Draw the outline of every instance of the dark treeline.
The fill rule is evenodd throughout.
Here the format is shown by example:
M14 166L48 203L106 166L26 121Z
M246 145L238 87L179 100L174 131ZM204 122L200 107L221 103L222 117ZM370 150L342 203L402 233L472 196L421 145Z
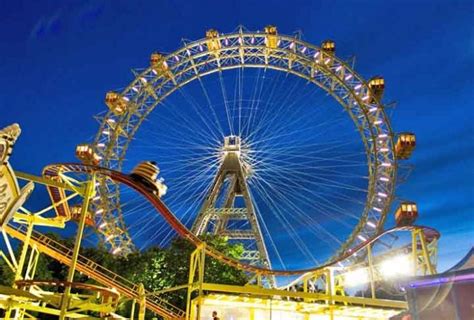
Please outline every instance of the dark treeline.
M177 238L166 248L152 247L140 252L134 252L125 257L112 255L106 248L102 246L81 248L80 254L92 260L113 272L118 274L136 284L142 283L148 291L157 291L185 284L188 282L190 256L195 247L186 240ZM248 281L247 275L243 272L228 266L212 258L206 257L205 282L242 285ZM65 280L68 272L68 267L45 255L40 255L36 271L35 279L44 280ZM242 245L229 244L226 239L217 237L207 237L205 242L231 257L239 259L243 251ZM162 298L185 311L186 305L186 288L177 291L164 294ZM14 275L4 260L0 258L0 285L8 286L12 285ZM117 313L127 317L130 315L131 301L124 300L117 311ZM76 271L75 281L100 285L93 280ZM58 239L56 235L48 234L48 236L72 248L74 240L68 239ZM41 319L55 318L42 314ZM153 314L147 312L147 318L153 318ZM56 292L57 288L46 288ZM17 258L21 247L17 251Z

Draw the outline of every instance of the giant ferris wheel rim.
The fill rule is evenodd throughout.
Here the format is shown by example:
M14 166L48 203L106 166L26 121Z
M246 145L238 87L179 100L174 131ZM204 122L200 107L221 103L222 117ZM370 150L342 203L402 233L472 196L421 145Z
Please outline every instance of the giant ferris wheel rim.
M174 79L154 73L152 66L136 74L135 78L120 94L136 104L136 109L142 112L139 116L126 113L120 118L109 110L104 117L94 141L95 148L102 158L101 165L120 170L129 145L141 124L157 105L178 89L197 79L212 74L238 68L252 68L271 69L282 72L286 72L307 80L328 93L349 113L361 136L367 156L367 164L369 171L369 182L366 205L359 221L347 239L329 260L334 260L356 244L377 233L382 229L393 198L397 165L394 148L393 134L388 117L381 102L374 99L369 103L363 99L371 92L368 83L347 63L333 55L330 67L321 58L326 55L321 48L295 37L277 34L278 44L277 48L269 49L266 44L267 34L259 32L248 32L241 29L239 32L219 35L217 39L222 46L217 53L207 49L207 38L187 43L182 47L163 57ZM118 125L112 130L115 139L109 139L110 135L104 136L104 130L110 128L107 120L113 118ZM387 196L375 206L376 192L381 189ZM145 92L144 81L153 88L157 99L149 92ZM126 138L120 139L117 131L120 125L120 130L126 130ZM119 199L119 191L116 187L115 196ZM122 219L120 211L116 219ZM106 144L105 148L97 147ZM369 222L376 227L369 226Z

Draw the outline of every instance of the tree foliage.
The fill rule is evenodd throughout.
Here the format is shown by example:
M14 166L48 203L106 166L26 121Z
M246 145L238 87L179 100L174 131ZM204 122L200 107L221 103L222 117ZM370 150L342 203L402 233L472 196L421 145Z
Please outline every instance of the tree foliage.
M102 246L82 248L80 254L110 270L137 284L142 283L147 290L154 292L182 285L188 283L190 257L195 247L185 239L175 238L167 248L151 247L141 252L134 252L125 257L114 256L108 252L106 248ZM205 281L214 283L242 285L248 281L248 277L243 271L235 269L207 256L205 268ZM37 271L35 278L43 280L65 280L67 275L68 267L44 255L40 255ZM231 257L239 259L243 251L243 246L228 243L227 239L214 236L207 236L203 239L209 245ZM186 306L186 289L166 293L161 297L183 310ZM7 285L12 285L13 274L6 263L0 258L0 284ZM121 305L118 311L122 315L129 316L131 303L127 302ZM90 283L96 283L84 275L76 272L75 281ZM70 239L62 240L54 238L71 248L74 242ZM17 252L18 257L22 247L18 247ZM154 316L147 313L147 318Z

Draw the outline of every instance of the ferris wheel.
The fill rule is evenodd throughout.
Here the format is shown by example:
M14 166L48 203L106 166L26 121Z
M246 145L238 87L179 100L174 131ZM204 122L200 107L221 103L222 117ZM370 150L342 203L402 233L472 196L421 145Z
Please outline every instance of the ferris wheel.
M337 58L335 42L328 40L317 47L297 37L279 34L274 26L268 26L261 32L253 32L240 28L233 33L221 34L214 30L207 31L204 39L187 43L170 54L152 53L149 67L134 70L135 78L125 88L107 93L105 102L108 109L98 116L101 124L93 143L77 147L81 160L119 171L130 172L142 160L152 160L153 174L162 177L161 199L181 222L198 235L217 234L243 246L242 261L267 268L288 270L320 265L336 259L381 231L392 203L396 182L397 160L408 156L409 151L396 148L393 133L382 103L384 80L378 76L366 81L345 61ZM173 230L135 194L104 177L99 179L98 194L90 205L95 217L92 224L114 254L124 254L153 245L165 246L173 237Z

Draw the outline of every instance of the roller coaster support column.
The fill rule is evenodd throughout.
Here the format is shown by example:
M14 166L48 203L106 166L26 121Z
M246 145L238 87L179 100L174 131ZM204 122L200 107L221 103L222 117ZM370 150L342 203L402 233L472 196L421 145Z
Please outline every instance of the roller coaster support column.
M421 275L432 275L436 273L436 269L431 259L432 256L436 256L436 239L432 240L430 244L428 242L423 228L415 228L411 231L412 233L412 255L413 267L414 275L417 275L417 272L420 271Z
M139 309L138 320L143 320L145 319L146 305L146 299L145 290L143 285L142 282L139 286L138 290L139 296Z
M190 267L188 284L187 301L186 316L186 320L196 319L200 319L201 309L201 301L203 293L204 274L206 253L205 250L205 243L201 243L191 255L190 262ZM196 308L196 310L191 310L191 302L192 292L196 290L197 288L198 294ZM198 279L196 283L194 280L195 276L198 271Z
M16 281L22 279L22 274L24 267L31 237L34 226L34 224L33 220L29 220L28 223L28 227L25 239L23 243L23 245L20 257L12 285L13 288L16 288ZM14 315L13 318L17 317L16 312L17 314L18 309L14 309L8 308L5 313L5 319L10 319L12 311L14 311Z
M373 265L372 247L372 243L367 246L367 252L369 271L369 276L371 291L371 298L374 299L375 299L375 281Z
M95 185L96 177L95 172L87 183L83 200L83 202L80 214L80 221L78 227L75 243L67 278L67 283L72 283L74 280L74 276L76 267L83 234L87 214L90 200L93 196L95 192ZM69 303L71 288L70 286L65 286L65 291L62 297L60 317L58 318L61 320L65 319Z

